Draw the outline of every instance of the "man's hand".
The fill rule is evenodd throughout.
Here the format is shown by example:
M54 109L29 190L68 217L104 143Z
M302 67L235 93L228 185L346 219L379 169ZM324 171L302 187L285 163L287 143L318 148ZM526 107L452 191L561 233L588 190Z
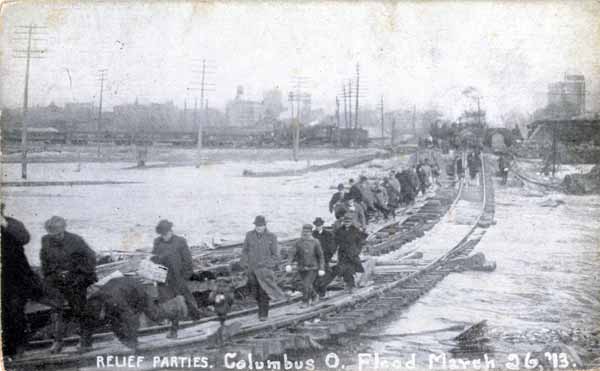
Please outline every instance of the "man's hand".
M323 270L319 270L318 272L318 276L321 277L325 275L325 271Z
M286 265L285 270L287 273L291 273L292 271L292 266L290 265Z
M8 224L7 219L3 216L5 215L2 215L0 221L0 225L5 228L6 228Z

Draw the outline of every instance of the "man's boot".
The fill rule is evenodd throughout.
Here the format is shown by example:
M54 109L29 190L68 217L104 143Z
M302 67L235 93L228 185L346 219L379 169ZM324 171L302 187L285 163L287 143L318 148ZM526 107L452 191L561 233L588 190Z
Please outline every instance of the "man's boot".
M65 330L65 326L62 313L53 313L52 316L52 320L54 324L54 341L50 349L50 353L55 354L61 352L63 347L63 339Z
M169 339L175 339L178 337L179 321L180 320L173 320L171 324L171 326L169 332L166 337Z

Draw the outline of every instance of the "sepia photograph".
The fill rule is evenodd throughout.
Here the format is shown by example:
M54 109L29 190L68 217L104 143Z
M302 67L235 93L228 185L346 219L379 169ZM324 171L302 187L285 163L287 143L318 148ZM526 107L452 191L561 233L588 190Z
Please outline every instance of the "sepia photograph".
M7 371L341 370L356 371L427 370L600 370L600 0L455 1L139 0L0 0L0 37L1 365Z

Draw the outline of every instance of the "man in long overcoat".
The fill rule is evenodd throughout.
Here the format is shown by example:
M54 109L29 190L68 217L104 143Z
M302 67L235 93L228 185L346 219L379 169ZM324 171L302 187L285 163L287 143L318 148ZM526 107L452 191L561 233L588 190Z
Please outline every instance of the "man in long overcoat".
M24 246L30 241L30 236L24 225L18 220L4 215L4 205L2 203L0 216L1 232L1 269L2 313L2 336L3 356L12 357L21 351L26 342L26 327L25 306L28 299L37 299L43 294L40 280L36 273L32 271L24 252Z
M172 231L173 224L167 220L161 220L158 224L155 229L159 236L154 241L152 261L168 268L166 283L158 285L159 298L159 302L163 303L172 299L180 295L185 299L190 315L193 319L197 319L201 316L195 300L188 287L187 282L191 277L193 273L193 264L191 254L186 240L182 237L175 235ZM179 326L179 319L173 319L168 338L176 338Z
M333 274L330 265L331 260L337 250L335 243L334 237L332 232L328 231L323 228L324 222L322 218L318 217L313 221L315 228L312 233L312 236L319 241L323 254L325 275L322 277L318 277L315 283L315 290L321 298L325 297L327 289L327 284L331 281L329 276Z
M359 256L364 242L367 236L367 234L355 227L351 216L344 216L343 222L341 227L335 231L335 242L338 249L338 269L345 282L347 291L351 292L355 285L354 274L358 272L365 272Z
M335 209L336 204L343 202L345 194L344 189L344 185L341 183L337 186L338 192L334 193L331 198L329 204L329 209L330 213L333 213Z
M87 244L83 238L66 230L66 222L64 218L57 216L53 216L44 224L48 234L42 237L40 254L41 266L48 296L56 303L54 318L54 343L50 350L53 354L61 351L63 346L62 340L65 332L64 315L64 304L66 300L75 317L79 320L81 329L81 316L86 304L87 288L98 280L95 272L96 264L96 256L94 252Z
M246 268L248 279L248 285L250 289L255 297L258 304L258 316L261 321L265 321L268 316L270 299L279 300L286 299L286 294L278 287L275 277L274 272L280 260L279 252L277 242L277 237L266 228L266 220L264 216L260 215L255 218L254 224L256 229L247 232L244 243L240 260L240 265Z

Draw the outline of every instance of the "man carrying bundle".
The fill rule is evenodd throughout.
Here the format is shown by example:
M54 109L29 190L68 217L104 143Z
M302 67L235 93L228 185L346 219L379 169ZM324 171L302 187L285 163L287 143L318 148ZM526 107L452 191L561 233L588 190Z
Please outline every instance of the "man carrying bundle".
M92 336L93 330L105 324L110 324L112 330L119 340L129 348L135 351L138 345L139 314L143 313L152 321L158 322L165 318L179 318L187 315L187 309L184 299L180 297L159 305L155 299L147 293L143 285L138 279L131 277L117 277L109 280L90 296L83 314L83 321L80 352L92 350Z
M172 231L173 223L167 220L161 220L155 228L156 232L159 236L154 241L154 245L152 253L154 256L150 259L155 263L165 266L168 270L166 282L158 285L159 297L159 302L163 303L172 299L180 295L184 298L189 311L190 316L194 319L200 318L200 311L197 306L196 302L187 285L187 281L190 279L193 273L193 266L191 254L186 240L182 237L175 235ZM179 319L176 318L172 320L171 328L167 338L178 338Z

